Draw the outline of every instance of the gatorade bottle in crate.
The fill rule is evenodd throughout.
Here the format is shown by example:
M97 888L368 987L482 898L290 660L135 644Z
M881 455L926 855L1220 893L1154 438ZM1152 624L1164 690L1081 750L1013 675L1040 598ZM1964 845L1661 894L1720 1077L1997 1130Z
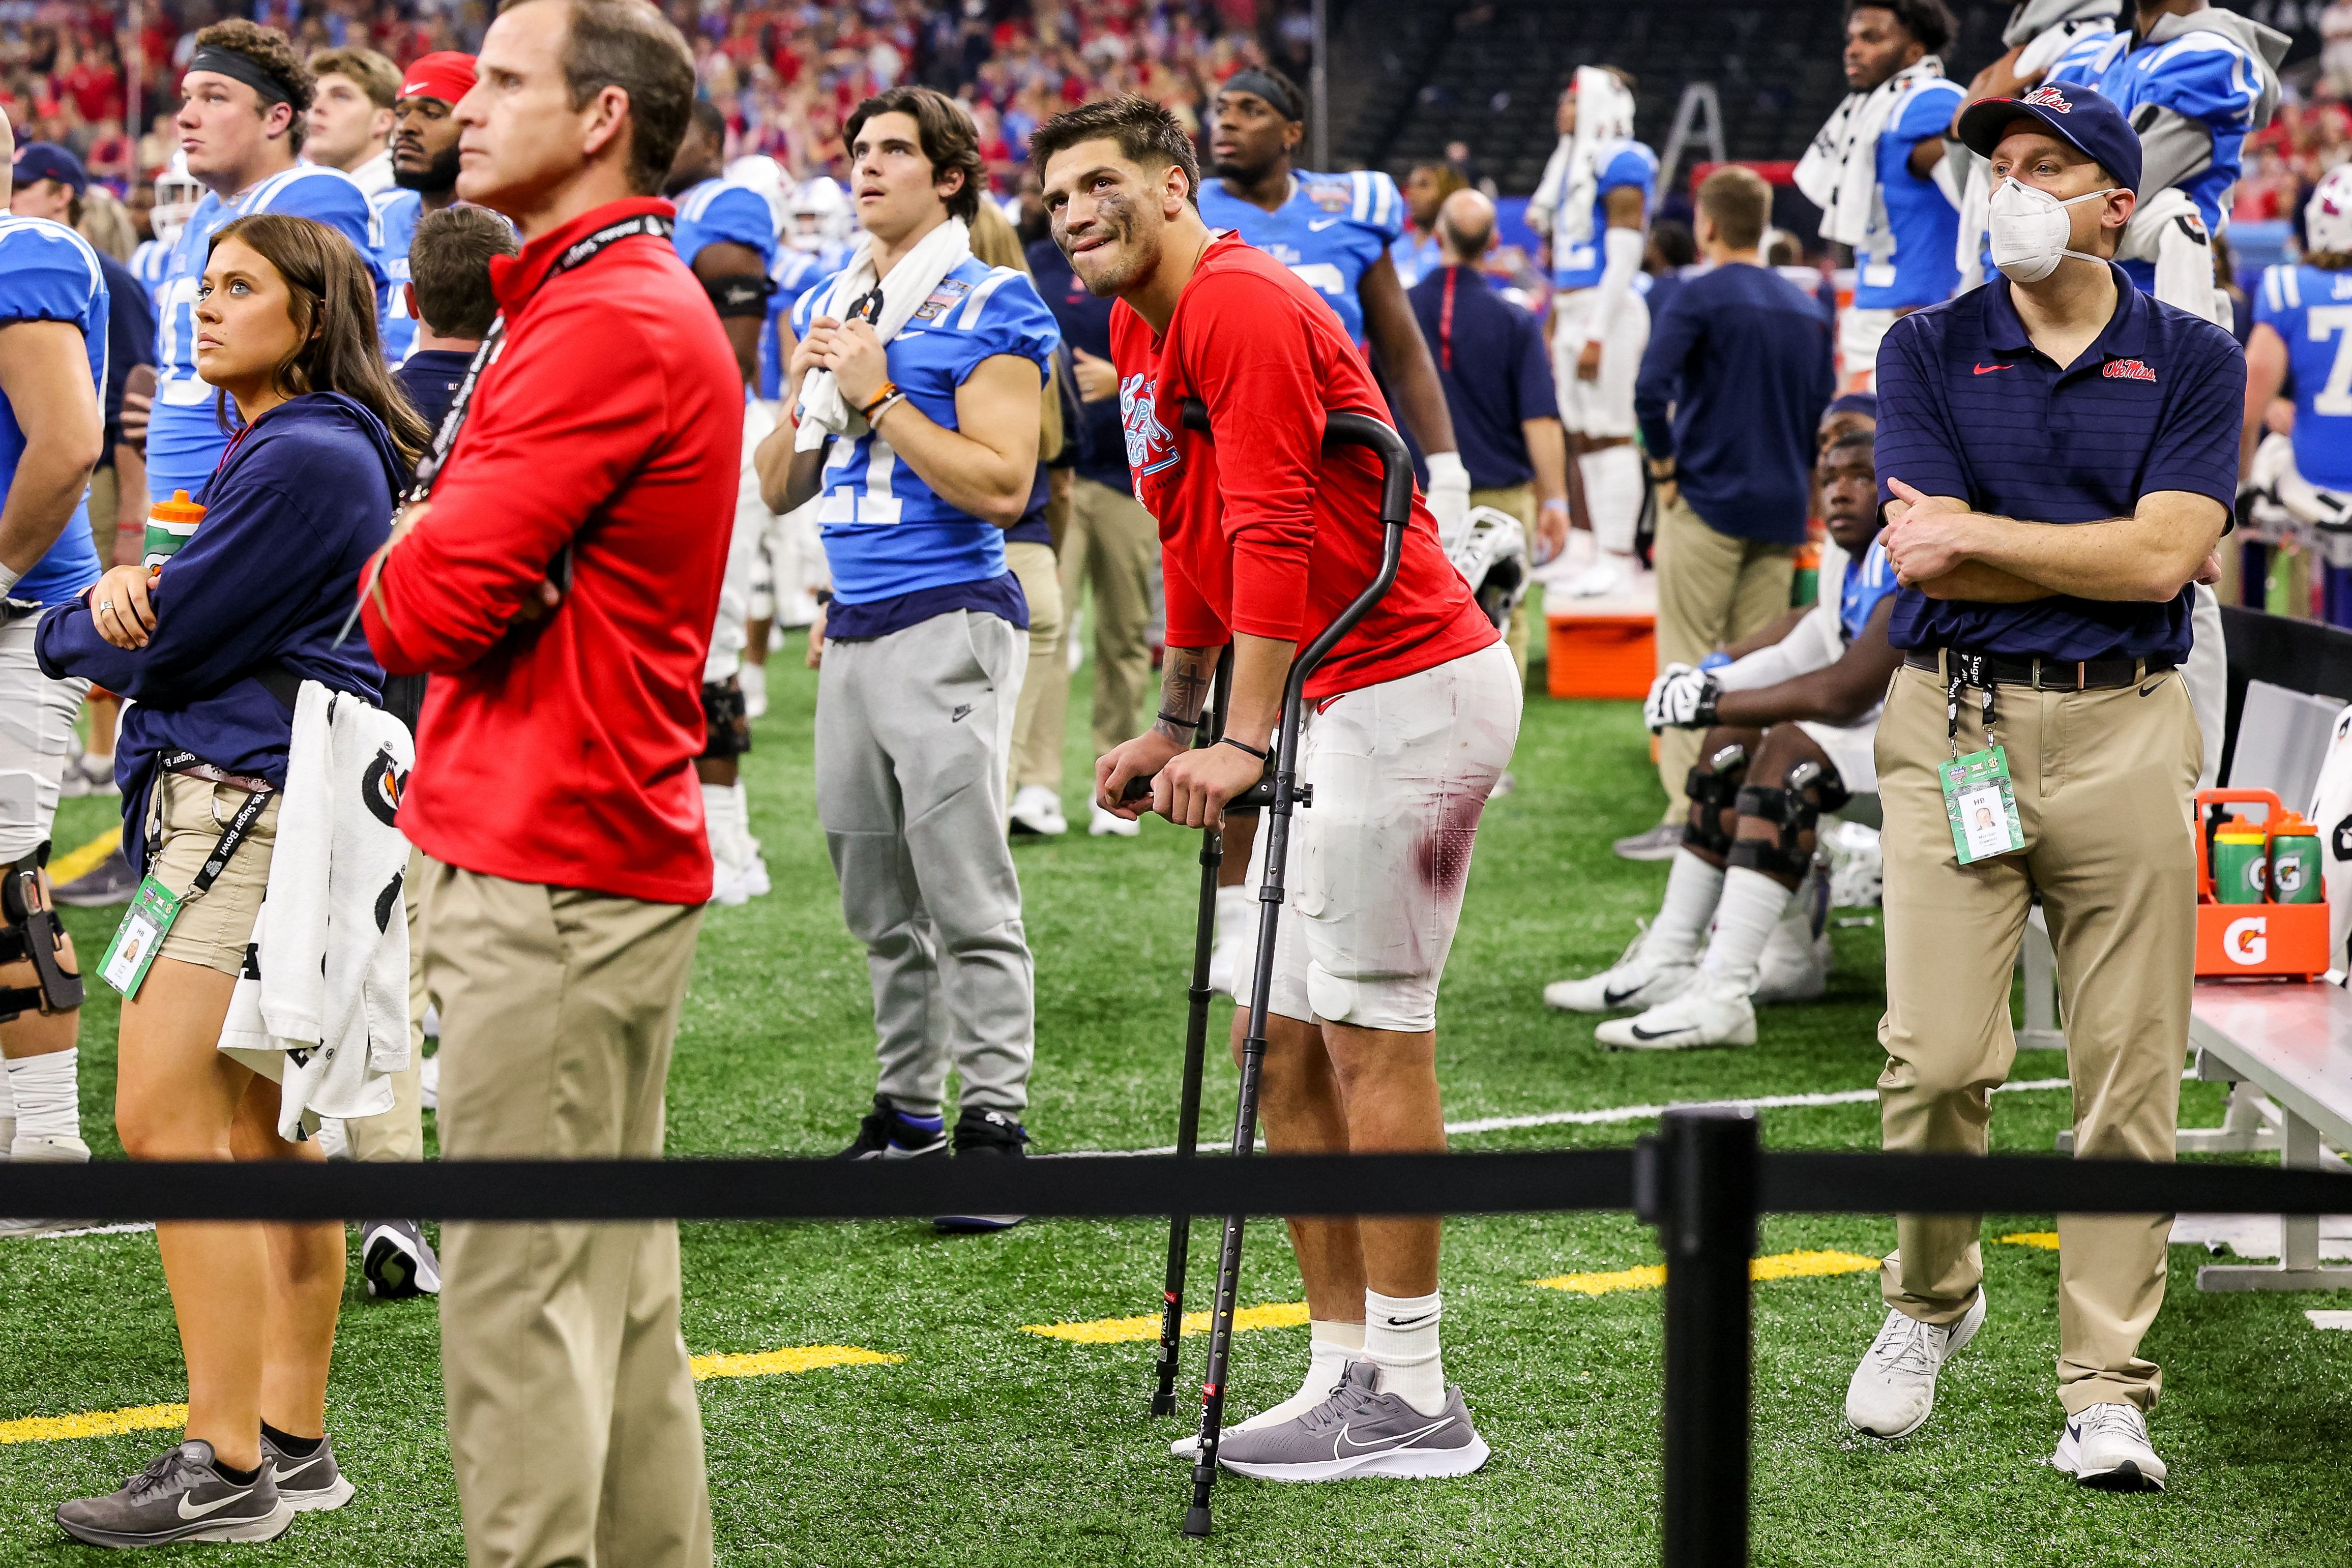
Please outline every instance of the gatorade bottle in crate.
M184 545L205 516L207 508L192 501L186 489L178 489L169 500L153 503L145 526L142 561L151 577L159 572L163 563Z
M2263 826L2235 815L2222 824L2213 838L2212 871L2217 903L2250 905L2265 902L2267 879L2267 836Z
M2273 900L2281 904L2317 904L2323 901L2322 865L2316 828L2294 812L2285 812L2272 828L2268 868L2268 883Z

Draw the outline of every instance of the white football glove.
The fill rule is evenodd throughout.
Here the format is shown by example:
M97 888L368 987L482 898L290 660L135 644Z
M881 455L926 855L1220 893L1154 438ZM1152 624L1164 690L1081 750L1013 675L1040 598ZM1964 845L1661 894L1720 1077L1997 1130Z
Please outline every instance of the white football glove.
M1706 728L1716 723L1716 707L1720 686L1714 674L1678 663L1670 664L1654 681L1644 704L1644 722L1654 734L1667 727Z
M1456 541L1468 509L1471 488L1469 476L1457 453L1437 453L1425 455L1430 480L1424 491L1424 500L1443 541Z

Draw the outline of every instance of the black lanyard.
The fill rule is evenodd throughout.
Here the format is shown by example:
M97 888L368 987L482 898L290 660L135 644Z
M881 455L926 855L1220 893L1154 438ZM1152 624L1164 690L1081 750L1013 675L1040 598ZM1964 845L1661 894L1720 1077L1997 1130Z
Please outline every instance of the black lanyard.
M182 897L183 906L206 894L248 837L277 791L267 787L250 793L225 828L215 844L194 879L189 892ZM182 750L163 755L157 763L159 773L169 773L201 760L192 753ZM159 778L156 787L159 791L163 786Z
M415 505L426 499L438 475L456 443L481 375L497 353L505 335L507 323L503 311L495 319L469 365L436 435L431 450L418 464L415 479L403 498L403 505ZM549 270L548 279L585 264L618 240L643 235L668 240L675 227L670 219L645 213L607 225L568 247Z

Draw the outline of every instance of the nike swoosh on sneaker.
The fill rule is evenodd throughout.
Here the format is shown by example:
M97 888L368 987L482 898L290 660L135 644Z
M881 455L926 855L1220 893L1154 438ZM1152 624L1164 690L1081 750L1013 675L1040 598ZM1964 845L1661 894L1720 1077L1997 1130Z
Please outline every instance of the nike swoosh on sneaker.
M289 1468L279 1468L276 1472L277 1479L281 1485L324 1461L326 1456L323 1450Z
M1394 1437L1384 1438L1371 1444L1360 1444L1353 1441L1347 1427L1343 1426L1335 1440L1335 1458L1343 1457L1342 1450L1348 1448L1364 1451L1384 1448L1402 1447L1440 1431L1453 1424L1454 1417L1444 1416L1421 1428Z
M193 1504L192 1493L183 1493L178 1500L177 1511L183 1520L197 1520L246 1499L251 1495L251 1488L247 1489L205 1504Z
M1647 981L1622 989L1605 988L1602 998L1605 1006L1612 1008L1622 1006L1624 1002L1637 995L1644 988Z
M1694 1032L1690 1025L1654 1031L1645 1030L1637 1024L1630 1026L1631 1031L1634 1038L1646 1041L1651 1041L1667 1039L1683 1033Z

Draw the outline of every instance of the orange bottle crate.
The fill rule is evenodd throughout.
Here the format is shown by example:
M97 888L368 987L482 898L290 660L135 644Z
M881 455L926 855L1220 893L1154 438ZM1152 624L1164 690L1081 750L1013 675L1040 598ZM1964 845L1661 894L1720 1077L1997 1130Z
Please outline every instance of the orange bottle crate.
M1656 674L1654 619L1650 613L1579 615L1549 620L1547 682L1549 694L1555 698L1606 698L1640 700L1646 695Z
M2210 805L2237 802L2262 804L2267 808L2266 822L2276 823L2284 809L2277 794L2262 789L2221 789L2197 792L2199 897L2195 974L2201 978L2240 977L2308 978L2329 969L2329 912L2326 904L2221 904L2217 901L2204 825Z

